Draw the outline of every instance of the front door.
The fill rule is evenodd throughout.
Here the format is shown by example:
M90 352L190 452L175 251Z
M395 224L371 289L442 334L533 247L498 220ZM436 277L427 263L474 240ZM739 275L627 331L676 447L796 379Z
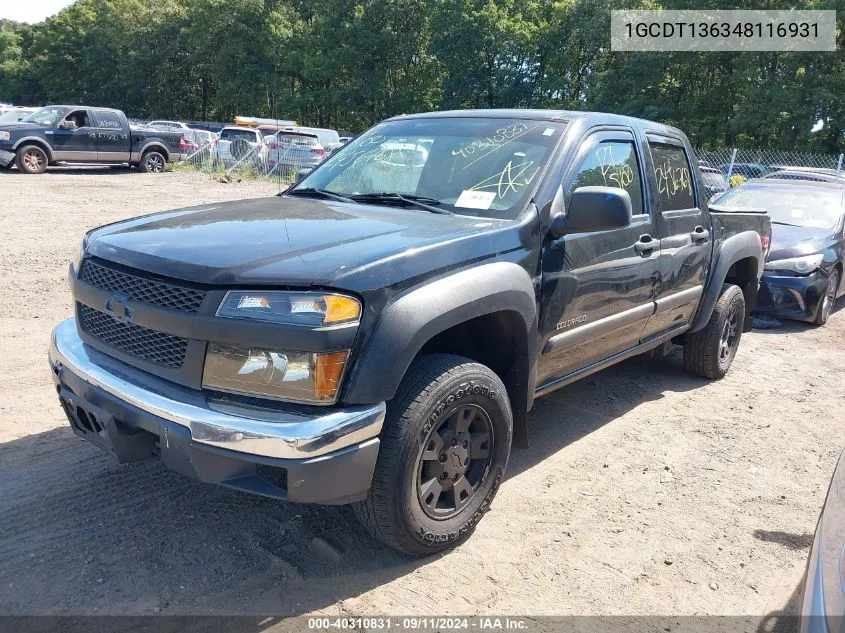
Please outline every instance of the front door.
M96 162L97 158L96 143L96 131L93 129L88 110L77 110L68 113L59 124L72 120L76 125L76 129L69 129L61 127L51 130L52 134L51 143L54 150L54 159L58 161L85 162Z
M693 177L693 161L681 139L662 135L647 134L647 139L656 192L656 213L658 237L660 241L660 273L661 281L656 300L656 312L649 322L647 335L657 335L685 326L691 321L702 296L712 251L712 237L705 212L695 201L702 199L703 193L696 197L699 180Z
M538 368L537 383L540 389L559 378L637 345L654 310L654 300L659 281L658 263L660 248L653 217L649 212L646 180L644 176L642 148L636 143L630 129L604 129L590 134L582 143L572 167L562 179L565 205L575 189L582 186L608 186L624 188L632 200L633 221L629 227L607 231L567 235L556 240L547 236L542 257L542 277L540 331L543 346Z

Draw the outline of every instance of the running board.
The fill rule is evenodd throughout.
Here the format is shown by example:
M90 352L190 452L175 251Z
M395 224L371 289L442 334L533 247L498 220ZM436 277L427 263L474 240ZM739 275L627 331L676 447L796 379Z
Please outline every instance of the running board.
M535 389L535 397L540 397L569 384L631 357L641 354L657 347L684 333L691 327L689 323L649 339L645 340L636 346L566 375L549 381Z

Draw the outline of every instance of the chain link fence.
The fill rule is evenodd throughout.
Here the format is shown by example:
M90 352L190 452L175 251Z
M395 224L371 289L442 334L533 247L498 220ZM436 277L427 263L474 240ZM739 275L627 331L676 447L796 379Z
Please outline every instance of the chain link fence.
M710 150L700 149L696 151L699 166L706 184L710 180L716 181L717 174L721 174L728 186L732 187L753 178L777 178L801 180L830 181L845 181L843 170L843 154L832 154L810 153L763 149L720 148Z

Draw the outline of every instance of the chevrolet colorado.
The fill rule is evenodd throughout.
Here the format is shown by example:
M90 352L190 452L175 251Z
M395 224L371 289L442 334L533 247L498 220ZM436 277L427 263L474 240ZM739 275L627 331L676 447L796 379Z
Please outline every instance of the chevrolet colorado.
M69 271L76 316L58 324L51 339L50 362L59 399L75 432L126 462L155 457L167 466L203 481L294 502L350 504L366 529L389 546L418 556L437 552L466 538L489 507L504 477L511 447L527 445L526 418L535 398L635 354L680 344L686 370L714 380L726 375L749 323L771 231L768 215L753 211L710 210L687 137L671 126L610 114L559 111L479 110L399 116L379 124L338 151L279 197L206 205L122 221L88 232Z
M168 162L183 161L189 140L180 133L131 127L123 111L104 108L59 105L41 108L20 122L0 124L0 168L10 169L14 165L25 174L41 174L52 164L129 164L144 172L160 173L164 171Z

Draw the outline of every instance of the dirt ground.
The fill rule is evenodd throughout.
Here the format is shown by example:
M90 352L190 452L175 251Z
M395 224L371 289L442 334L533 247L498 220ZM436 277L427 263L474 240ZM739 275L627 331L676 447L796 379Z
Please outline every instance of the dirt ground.
M798 324L745 334L730 376L715 384L684 374L678 352L662 359L636 358L540 399L530 417L531 449L517 450L493 507L466 545L439 557L411 560L369 541L344 508L294 506L196 483L151 462L122 466L72 434L60 410L46 364L50 329L72 311L65 270L86 229L142 213L203 203L273 194L276 188L262 183L222 184L191 174L142 175L133 172L78 170L31 177L0 171L0 273L0 614L421 614L729 614L773 617L794 606L815 524L845 433L845 310L841 307L824 329Z

